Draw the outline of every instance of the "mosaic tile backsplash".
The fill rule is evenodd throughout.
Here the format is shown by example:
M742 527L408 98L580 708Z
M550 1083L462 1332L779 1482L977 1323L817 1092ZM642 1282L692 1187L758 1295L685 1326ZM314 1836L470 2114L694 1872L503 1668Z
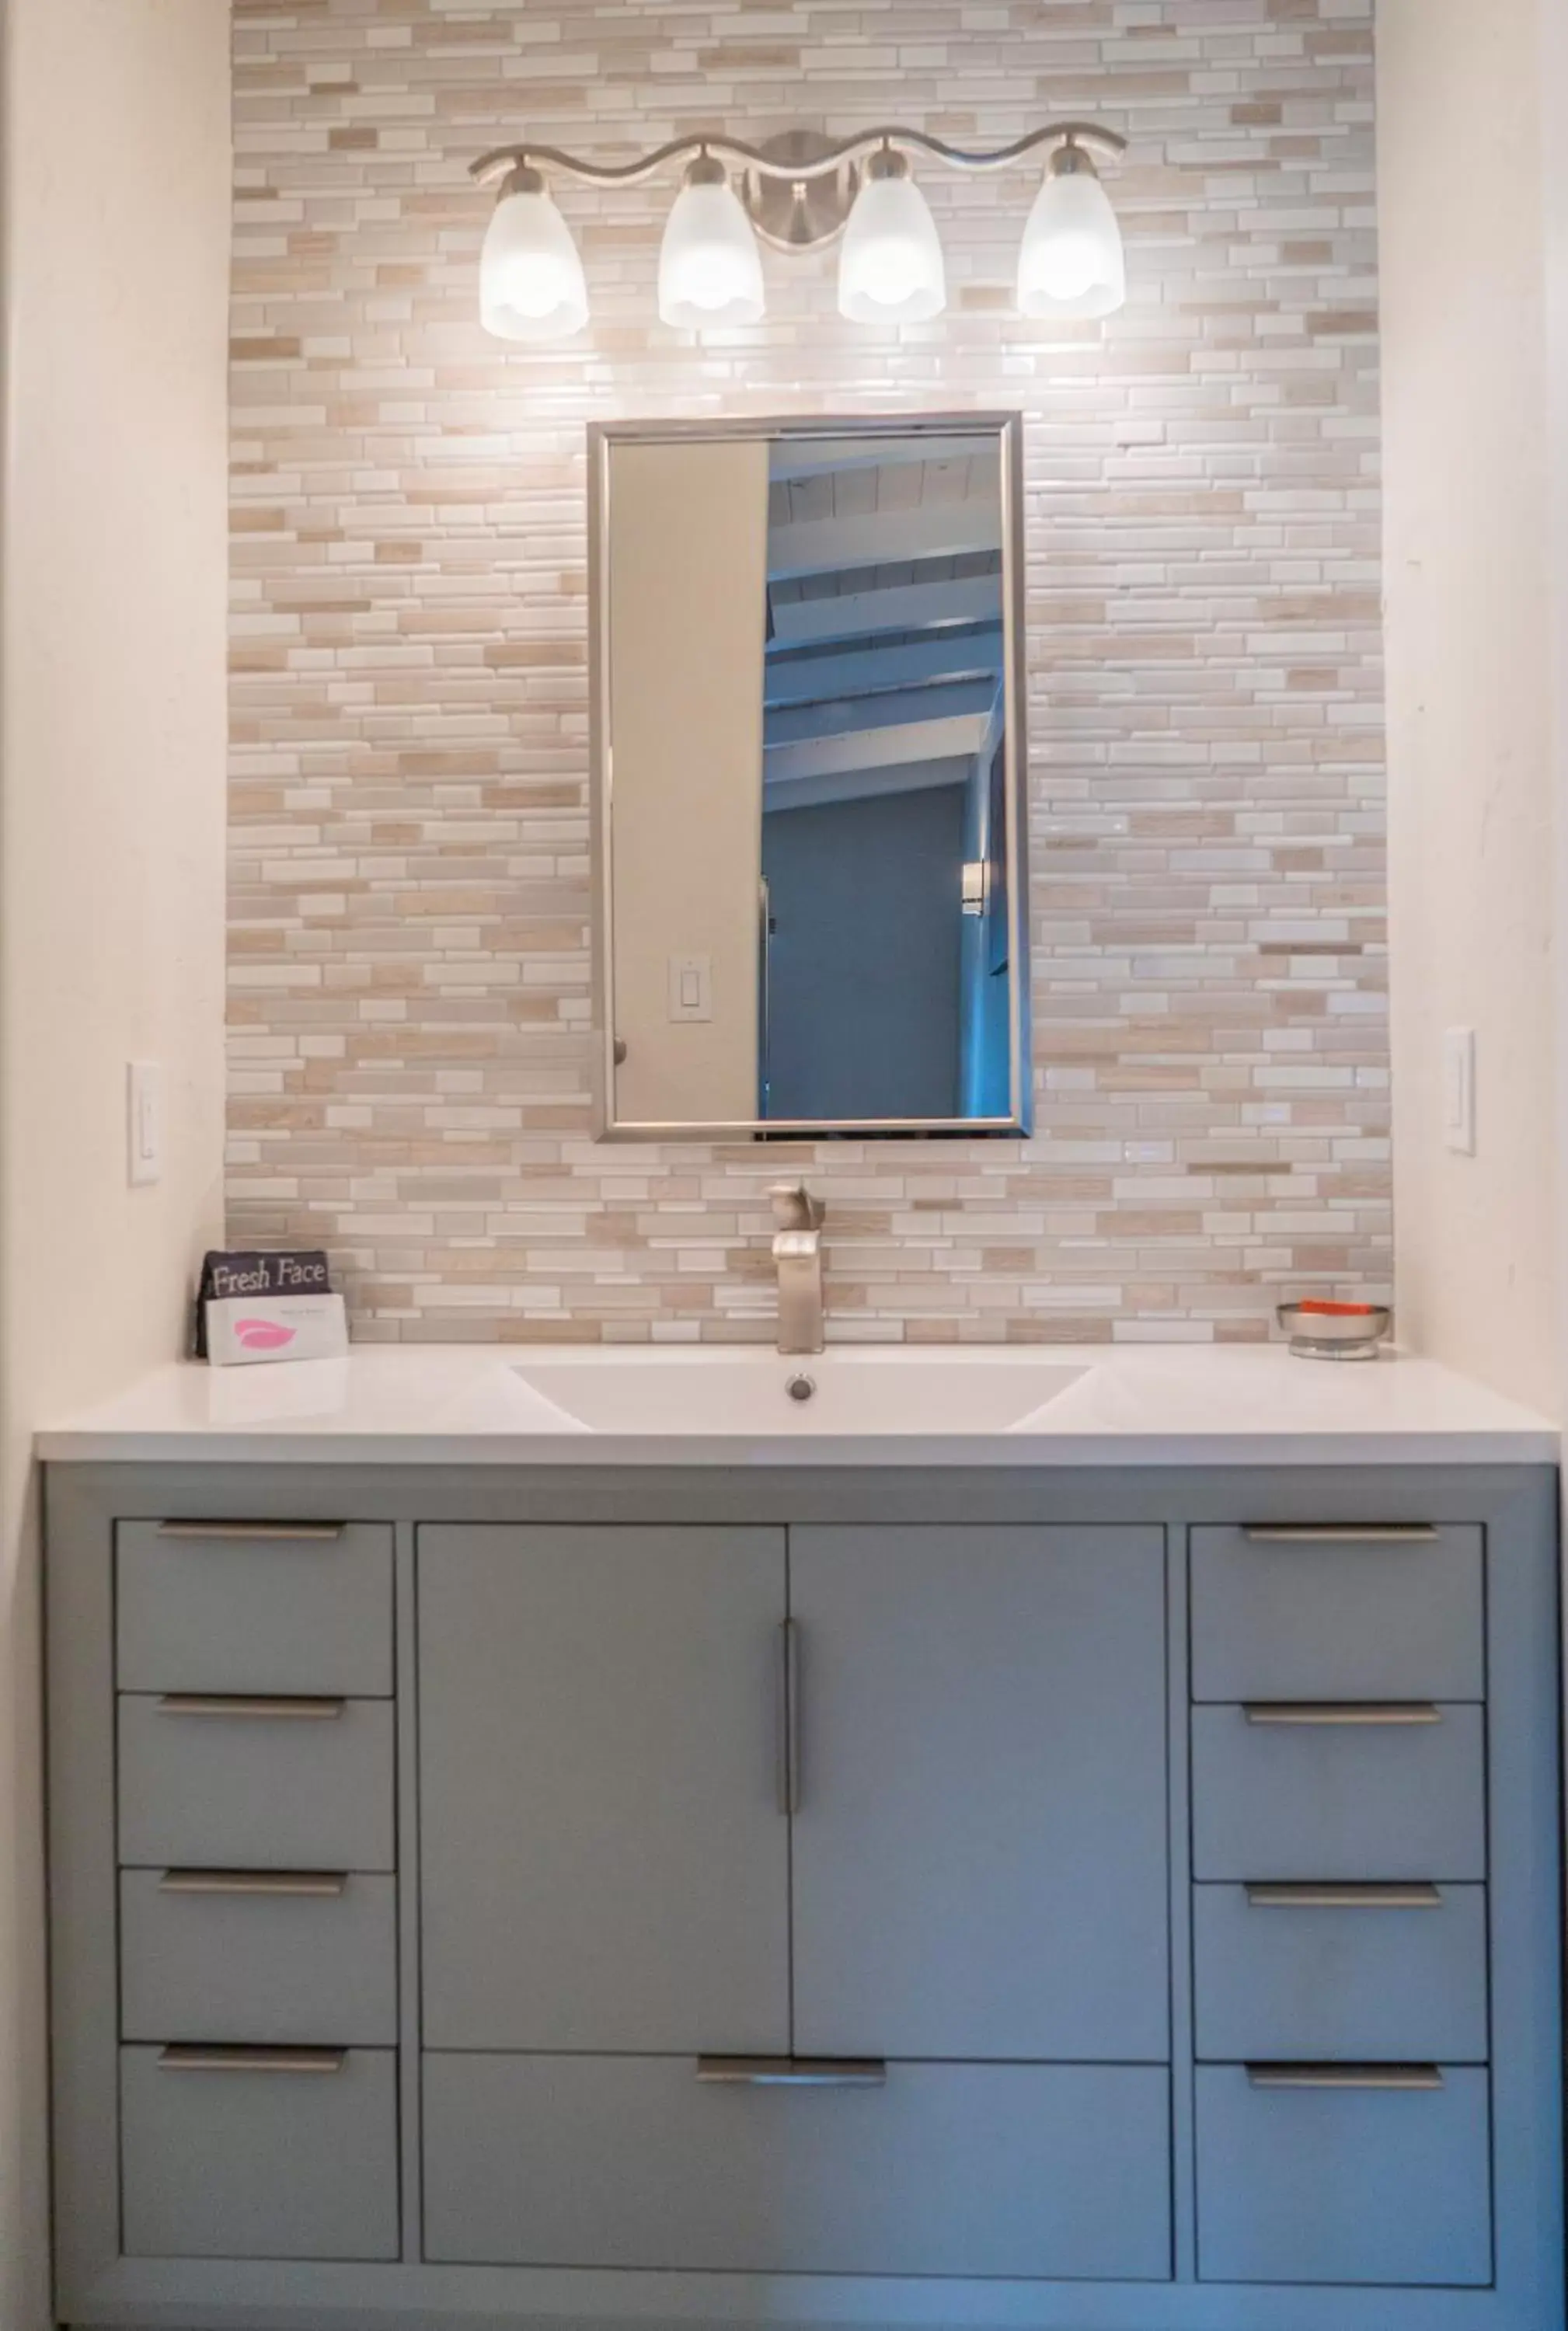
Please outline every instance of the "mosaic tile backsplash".
M1384 927L1372 0L236 0L230 1236L327 1245L365 1338L765 1339L773 1319L767 1185L798 1166L827 1199L831 1334L927 1341L1259 1339L1282 1291L1384 1294L1391 1254ZM584 423L598 417L1020 407L1025 412L1037 1132L1029 1141L604 1147L591 1133ZM563 191L595 300L589 332L564 349L506 350L477 323L477 256L489 203L465 178L475 153L524 135L618 157L681 132L909 121L959 143L993 144L1068 113L1104 119L1133 141L1112 188L1129 238L1130 306L1106 325L1030 325L1010 314L1010 275L1037 176L922 175L949 254L950 314L892 338L838 319L832 259L768 260L766 323L704 345L658 324L652 285L668 187Z

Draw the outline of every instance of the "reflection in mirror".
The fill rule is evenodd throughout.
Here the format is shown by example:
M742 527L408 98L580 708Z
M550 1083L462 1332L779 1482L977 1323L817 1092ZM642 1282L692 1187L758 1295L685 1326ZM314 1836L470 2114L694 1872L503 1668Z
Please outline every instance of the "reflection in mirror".
M1028 1122L1027 975L1021 843L1023 747L1016 665L1017 422L944 420L919 423L755 424L750 431L604 431L596 450L596 835L601 869L600 1005L606 1050L607 1133L1021 1132Z

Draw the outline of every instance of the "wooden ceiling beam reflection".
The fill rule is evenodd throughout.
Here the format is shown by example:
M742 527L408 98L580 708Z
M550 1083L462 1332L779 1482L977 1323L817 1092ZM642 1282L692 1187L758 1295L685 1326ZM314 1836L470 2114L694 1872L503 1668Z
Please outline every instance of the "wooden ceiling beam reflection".
M999 504L978 500L927 504L805 520L772 528L768 539L769 585L864 569L1001 552L1002 517Z
M894 726L865 728L827 737L795 740L767 748L765 754L765 784L769 787L805 777L830 776L851 771L953 758L973 759L983 750L991 723L990 699L984 709Z
M832 701L867 693L953 680L1000 676L1002 669L1002 628L999 621L959 639L942 629L925 638L794 658L769 658L765 673L765 709L770 711L797 705Z
M871 638L890 632L914 632L999 621L1003 589L1001 578L993 575L965 580L912 584L776 604L774 611L774 637L779 645L822 644Z
M774 446L770 466L770 484L794 484L817 477L905 465L967 461L983 453L996 459L996 439L976 432L947 437L864 438L825 439L816 442L786 439Z
M766 749L811 739L851 737L868 731L937 724L954 718L982 714L989 721L998 691L995 678L985 677L904 690L894 690L784 709L771 714L765 727Z

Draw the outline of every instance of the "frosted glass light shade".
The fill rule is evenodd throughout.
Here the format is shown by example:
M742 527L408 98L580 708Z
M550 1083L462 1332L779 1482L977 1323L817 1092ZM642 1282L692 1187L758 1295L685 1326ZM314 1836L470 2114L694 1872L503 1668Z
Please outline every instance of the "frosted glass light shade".
M571 233L537 171L524 168L514 171L507 182L484 238L480 266L480 302L483 325L494 336L508 341L538 342L567 338L581 330L588 319L589 305L582 262Z
M760 255L753 228L720 164L701 157L691 166L669 215L660 249L658 291L659 311L665 324L688 329L755 324L765 313L765 293Z
M902 155L879 153L872 157L851 211L843 239L839 274L839 309L844 317L859 323L895 323L926 321L942 313L946 305L945 257L932 214Z
M1126 261L1121 232L1112 204L1088 156L1079 147L1068 145L1054 154L1026 227L1019 260L1017 304L1024 316L1076 319L1105 317L1124 307L1126 296Z

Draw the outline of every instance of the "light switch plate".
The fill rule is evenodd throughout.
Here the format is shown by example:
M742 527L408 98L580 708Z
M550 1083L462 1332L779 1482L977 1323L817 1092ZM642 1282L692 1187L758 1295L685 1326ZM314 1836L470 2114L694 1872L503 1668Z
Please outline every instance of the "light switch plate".
M1473 1156L1477 1148L1476 1075L1476 1035L1472 1029L1458 1028L1446 1031L1443 1040L1443 1135L1446 1147L1457 1153Z
M713 1019L712 956L670 956L668 966L669 989L668 1017L671 1023L708 1023Z
M163 1178L166 1136L163 1070L159 1063L134 1061L128 1064L127 1094L128 1125L128 1178L132 1186L154 1185Z

